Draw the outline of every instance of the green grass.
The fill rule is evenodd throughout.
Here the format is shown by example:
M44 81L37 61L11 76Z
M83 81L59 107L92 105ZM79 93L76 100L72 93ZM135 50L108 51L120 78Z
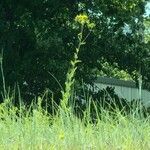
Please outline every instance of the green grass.
M19 149L24 150L32 149L50 150L69 150L81 150L85 149L104 150L140 150L146 150L150 149L150 120L148 117L147 119L135 117L133 115L127 116L122 116L118 111L115 118L112 118L107 111L103 111L102 120L98 119L97 123L93 124L87 119L87 115L85 115L82 121L76 117L70 112L66 113L62 109L58 115L53 116L49 115L43 110L39 106L39 108L33 110L33 113L29 113L29 111L22 111L25 112L17 116L16 113L18 111L14 106L8 108L4 103L0 105L0 117L1 115L0 124L0 149L5 150L15 150Z

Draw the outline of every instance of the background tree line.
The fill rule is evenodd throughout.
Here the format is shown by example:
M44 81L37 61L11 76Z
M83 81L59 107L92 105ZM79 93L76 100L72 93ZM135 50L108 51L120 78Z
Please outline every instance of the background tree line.
M131 78L137 81L139 68L143 77L144 86L150 89L150 64L149 60L150 52L149 22L149 16L144 16L145 12L145 8L147 1L139 0L59 0L21 0L1 0L0 3L0 48L4 50L3 65L6 82L6 86L13 88L17 82L24 98L27 102L28 100L43 93L47 89L53 92L56 97L60 95L60 87L57 83L54 77L58 80L63 87L71 58L72 58L77 40L78 29L74 28L74 19L77 14L86 12L90 18L96 25L95 29L89 36L86 41L86 45L82 49L79 57L82 62L79 64L76 76L77 81L81 82L92 83L98 74L99 75L115 76L119 78ZM1 83L0 89L2 92L2 80ZM116 72L111 72L115 69L116 67ZM85 30L86 34L90 31ZM120 69L122 72L120 75Z

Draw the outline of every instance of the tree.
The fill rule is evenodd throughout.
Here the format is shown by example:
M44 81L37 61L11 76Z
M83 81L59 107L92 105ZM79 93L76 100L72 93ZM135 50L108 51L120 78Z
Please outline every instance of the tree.
M0 5L1 12L0 17L0 23L1 21L0 30L1 36L0 41L1 45L4 49L4 72L6 80L6 85L13 87L17 81L24 96L27 97L26 101L42 93L45 89L49 89L59 97L60 93L60 85L58 85L56 79L58 80L63 88L70 60L72 58L74 51L74 46L77 40L76 34L78 33L78 29L74 28L74 17L81 12L86 12L90 18L96 25L94 32L88 36L86 44L78 57L83 62L79 64L76 76L76 80L92 83L94 78L97 76L97 70L101 70L103 58L109 63L117 63L119 69L127 70L131 75L133 71L140 69L138 68L145 63L145 58L147 58L149 52L147 46L142 40L143 34L143 18L145 3L143 0L104 0L95 0L91 1L85 0L71 0L73 1L65 0L64 1L58 0L33 0L17 1L1 0ZM145 71L149 68L147 63L143 70ZM83 33L88 34L89 31L85 29Z

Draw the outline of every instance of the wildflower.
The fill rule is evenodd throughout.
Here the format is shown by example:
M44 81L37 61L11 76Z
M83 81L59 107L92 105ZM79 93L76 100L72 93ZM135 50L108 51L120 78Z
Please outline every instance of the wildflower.
M81 24L82 25L86 24L89 29L93 29L95 26L95 24L90 22L89 17L85 14L80 14L75 17L75 21Z
M85 14L80 14L75 17L75 21L83 25L87 23L89 23L89 19L87 15Z
M59 139L63 140L65 136L64 133L65 132L61 132L59 135Z

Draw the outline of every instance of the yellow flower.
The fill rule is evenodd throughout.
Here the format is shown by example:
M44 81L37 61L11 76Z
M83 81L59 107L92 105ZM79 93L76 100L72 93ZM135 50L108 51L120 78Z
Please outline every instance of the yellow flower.
M82 25L86 24L89 29L93 29L95 26L95 24L90 22L89 17L85 14L80 14L75 17L75 21L81 24Z
M59 139L63 140L65 136L64 133L65 132L61 132L59 135Z
M87 15L85 14L80 14L75 17L75 21L83 25L87 23L89 23L89 19Z

